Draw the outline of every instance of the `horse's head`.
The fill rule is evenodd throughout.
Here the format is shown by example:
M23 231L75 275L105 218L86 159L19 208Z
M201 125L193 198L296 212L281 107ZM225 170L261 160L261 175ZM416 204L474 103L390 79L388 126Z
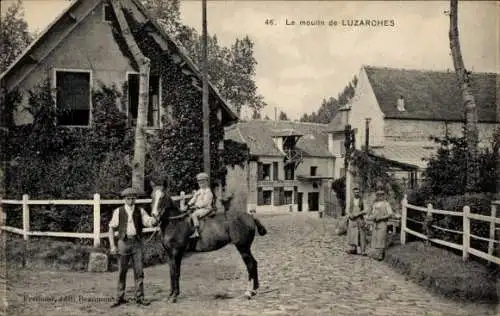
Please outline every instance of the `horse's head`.
M167 208L166 207L166 199L169 198L168 194L161 188L154 188L152 195L152 216L158 219L162 219L166 212L168 212Z

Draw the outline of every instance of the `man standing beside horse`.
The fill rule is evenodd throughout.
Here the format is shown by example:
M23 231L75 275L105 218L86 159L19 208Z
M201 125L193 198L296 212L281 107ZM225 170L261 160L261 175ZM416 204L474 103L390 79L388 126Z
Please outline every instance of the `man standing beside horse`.
M144 277L143 266L143 248L142 231L143 227L151 227L156 224L156 220L147 214L145 210L135 206L135 200L138 194L137 190L133 188L126 188L121 194L125 199L125 204L119 208L115 209L111 220L109 224L109 235L110 249L112 254L119 253L119 269L118 292L117 299L111 307L115 307L126 303L125 297L126 277L129 261L132 259L135 279L136 301L137 305L150 305L144 301L144 294L143 281ZM118 251L115 243L114 234L118 229Z

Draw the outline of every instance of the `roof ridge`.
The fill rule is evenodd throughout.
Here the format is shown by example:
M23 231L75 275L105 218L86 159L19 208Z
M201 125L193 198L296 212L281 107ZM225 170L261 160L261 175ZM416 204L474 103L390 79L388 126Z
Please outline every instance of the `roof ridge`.
M247 144L247 141L243 135L239 127L237 125L236 130L237 130L239 135L245 144L246 142Z
M324 124L326 123L307 122L299 122L284 120L273 120L257 119L253 119L255 120L251 120L243 122L238 122L241 123L248 123L246 124L253 122L262 122L266 123L269 122L270 124L273 123L278 123L293 124L297 124L312 125L325 126L329 124L330 123Z
M434 69L419 68L393 67L381 66L367 65L363 65L362 68L370 69L380 69L387 70L406 71L424 72L441 73L455 73L455 69L442 69L440 70ZM469 70L473 74L483 74L500 75L500 72L480 71L473 71Z

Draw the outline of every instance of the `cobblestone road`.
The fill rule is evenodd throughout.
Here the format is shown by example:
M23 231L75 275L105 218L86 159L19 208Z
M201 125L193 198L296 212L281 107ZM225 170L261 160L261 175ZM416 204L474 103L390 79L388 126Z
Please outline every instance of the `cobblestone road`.
M99 315L103 314L112 315L499 315L498 311L484 305L458 303L437 297L397 273L384 263L374 261L366 257L345 255L345 236L333 235L334 220L323 220L304 214L287 214L276 216L260 216L269 231L267 236L257 238L253 248L255 257L258 261L261 284L260 292L256 298L249 301L241 297L246 285L246 271L243 263L234 247L230 246L215 252L195 255L185 259L182 266L181 295L177 304L164 302L169 290L168 266L158 266L145 269L145 281L146 297L152 301L151 306L139 308L132 304L109 310L109 302L80 303L70 302L23 302L23 297L44 296L49 297L66 297L110 298L115 292L116 273L97 274L62 272L46 272L40 273L28 271L12 272L9 278L18 284L9 290L9 300L13 307L11 315ZM130 271L127 284L132 285L133 277Z

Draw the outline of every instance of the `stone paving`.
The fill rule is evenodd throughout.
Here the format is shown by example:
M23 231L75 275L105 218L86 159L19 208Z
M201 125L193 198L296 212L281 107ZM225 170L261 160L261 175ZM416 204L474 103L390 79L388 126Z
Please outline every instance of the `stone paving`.
M247 300L242 297L246 284L246 268L232 245L215 252L194 255L185 259L182 266L181 293L177 305L164 301L169 291L168 266L148 267L145 272L145 284L146 296L153 302L150 306L138 308L133 303L110 311L108 302L82 303L68 302L23 302L23 297L41 295L54 297L77 296L108 298L115 294L116 273L86 273L18 271L9 273L9 278L16 283L9 291L10 315L165 315L385 315L500 315L499 311L490 306L452 301L433 295L396 272L384 263L365 257L345 255L345 236L334 236L334 220L317 218L307 214L286 214L277 216L260 216L269 233L265 237L257 237L253 249L254 255L258 261L261 286L259 293L253 300ZM133 274L130 270L127 285L133 285Z

